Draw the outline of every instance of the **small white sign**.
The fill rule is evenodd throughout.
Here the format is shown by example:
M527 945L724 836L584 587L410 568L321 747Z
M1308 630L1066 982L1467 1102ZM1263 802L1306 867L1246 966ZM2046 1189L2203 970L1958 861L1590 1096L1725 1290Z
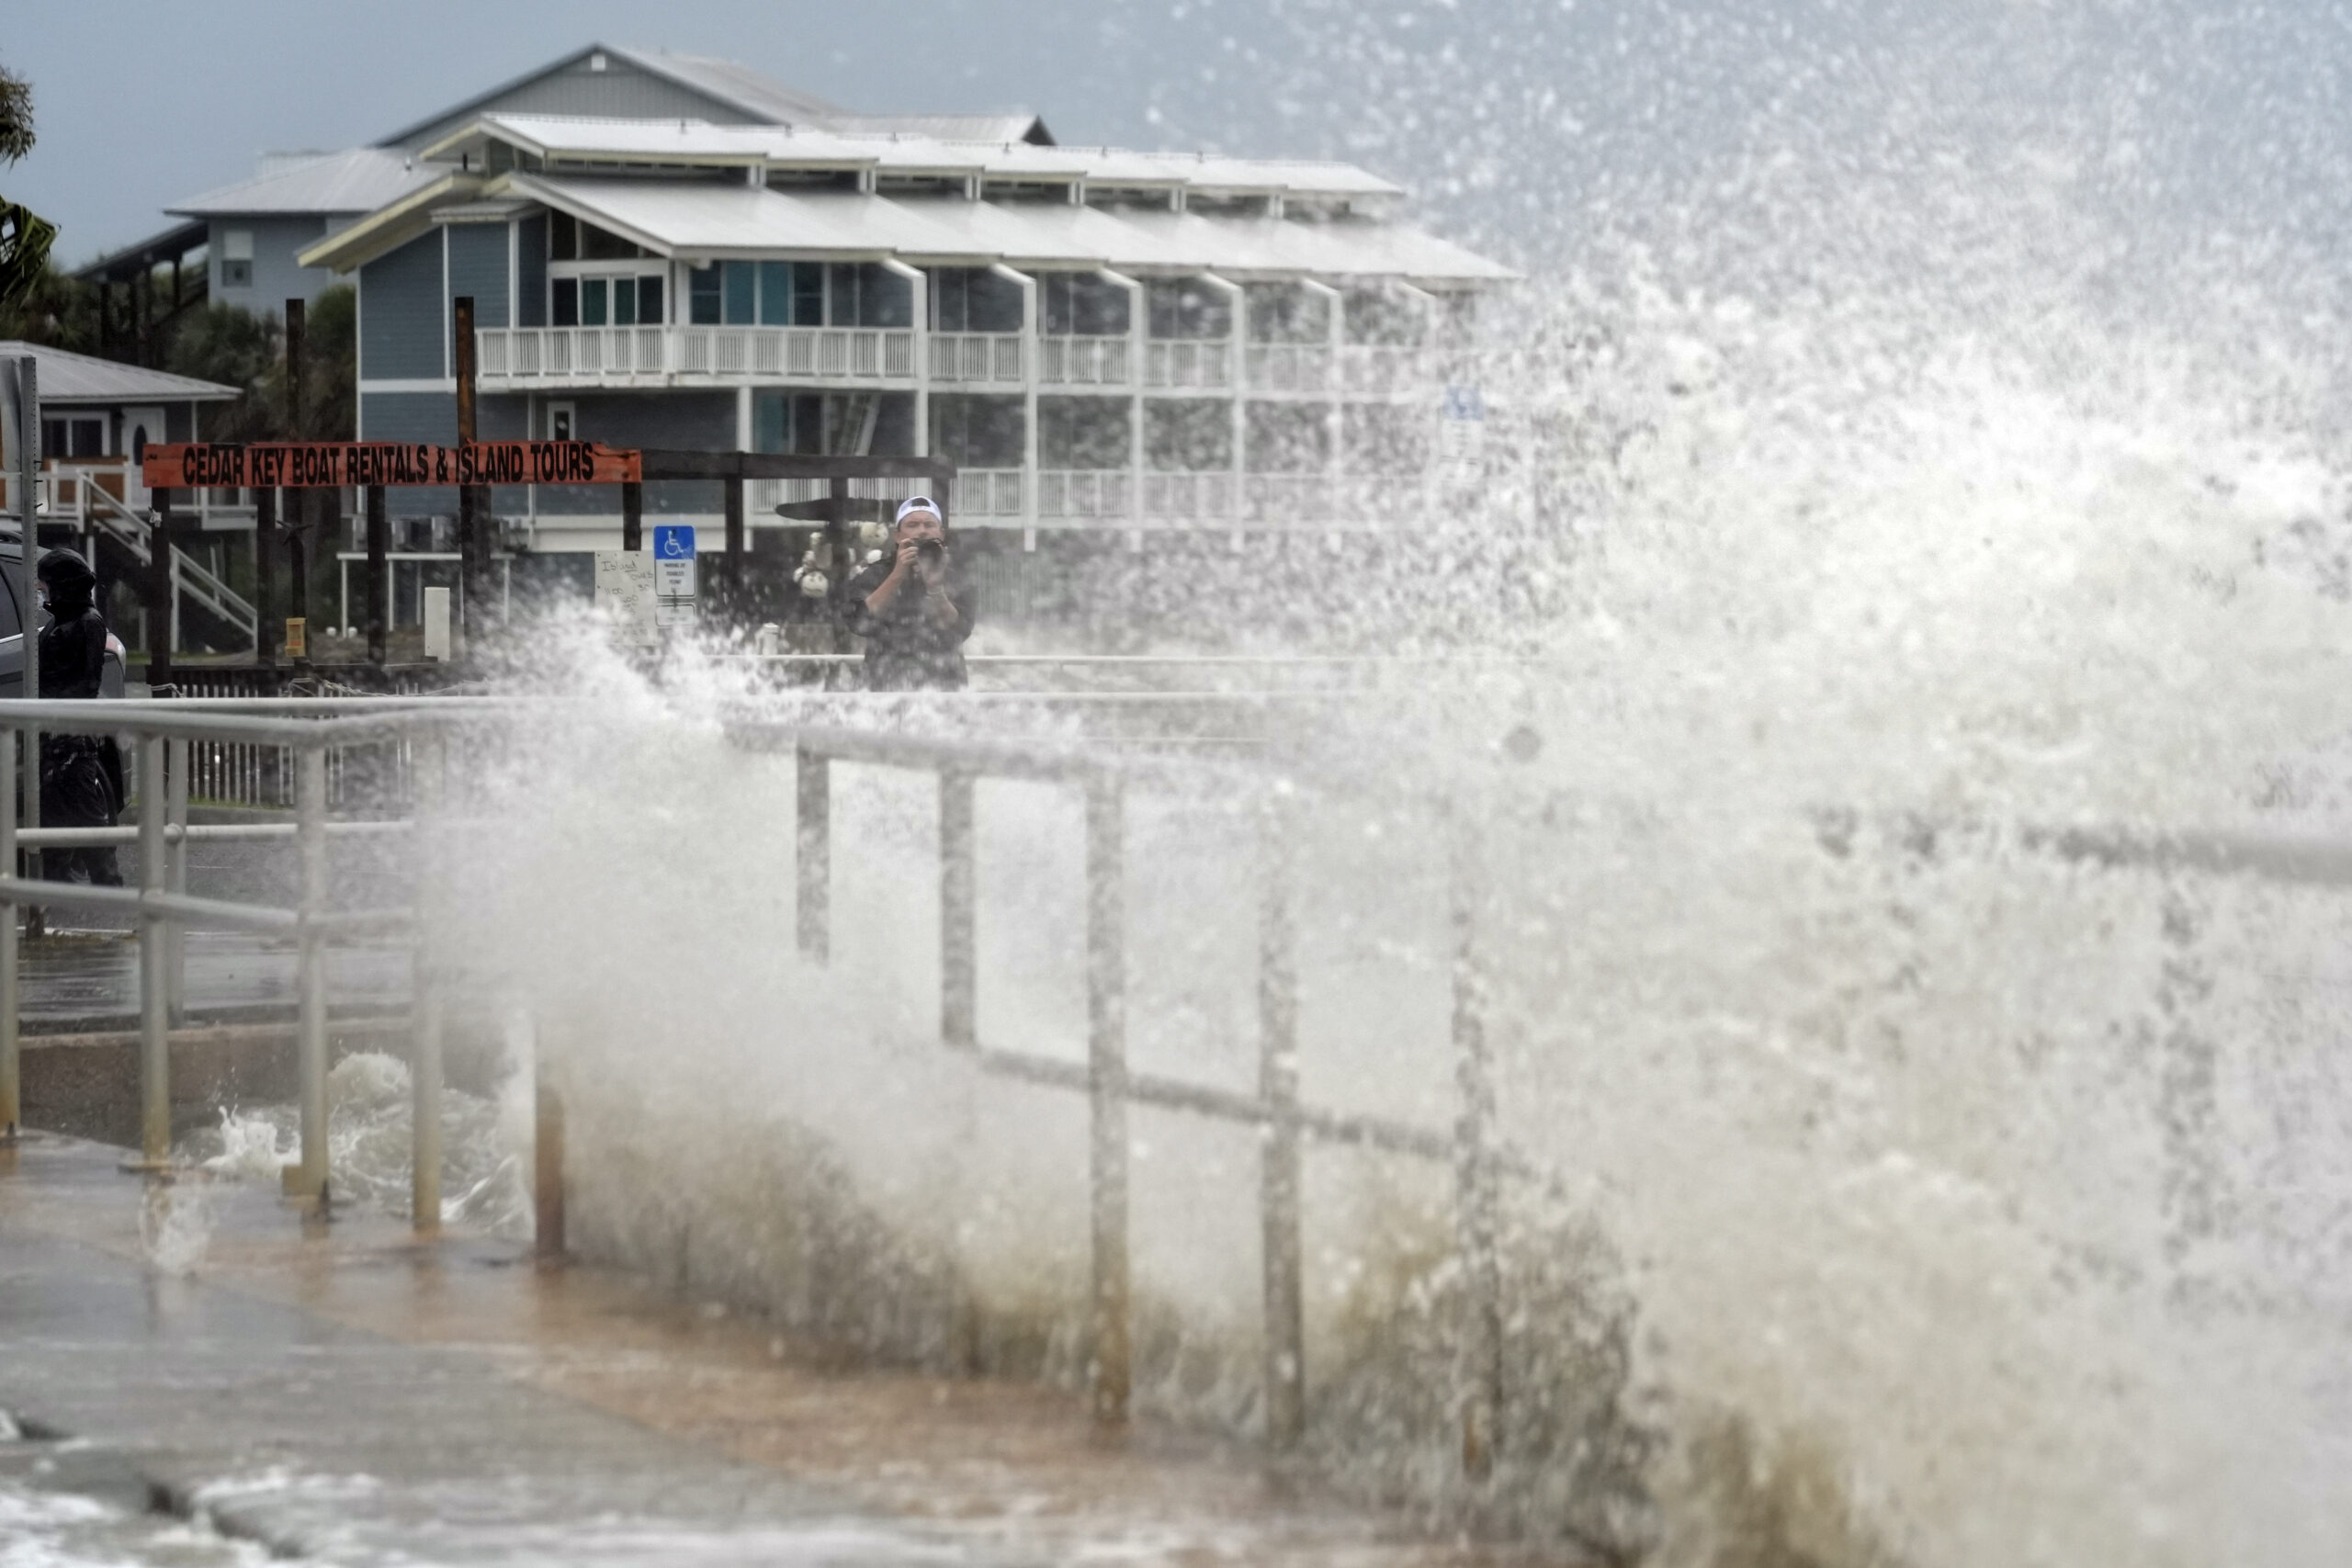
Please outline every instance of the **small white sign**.
M1476 463L1483 455L1486 413L1481 388L1474 386L1449 386L1444 389L1440 433L1440 457L1446 464L1464 467Z
M656 620L661 627L694 625L697 619L696 552L695 529L690 525L657 525L652 531L652 560L655 575Z
M620 630L623 641L641 647L659 644L654 564L652 558L641 552L602 550L595 552L594 600L599 611L614 619Z
M448 660L452 655L452 632L451 591L447 586L429 586L424 589L422 609L424 654L429 660Z

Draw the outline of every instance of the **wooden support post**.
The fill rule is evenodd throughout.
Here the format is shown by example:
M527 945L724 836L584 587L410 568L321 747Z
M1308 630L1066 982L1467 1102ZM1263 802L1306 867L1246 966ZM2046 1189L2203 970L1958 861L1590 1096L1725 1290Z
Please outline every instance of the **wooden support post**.
M151 492L157 517L150 534L151 556L145 599L150 685L162 686L173 683L174 633L176 626L174 560L175 521L172 512L172 490L159 487Z
M460 615L466 657L474 658L490 623L492 546L481 487L459 486L458 498L460 565ZM451 359L456 384L458 441L461 447L477 441L474 301L471 296L459 296L452 299L453 349Z
M304 628L302 651L294 660L297 671L307 672L311 663L310 583L312 531L320 506L310 490L292 490L286 494L283 517L288 570L287 619L302 621ZM301 298L292 297L285 300L286 372L288 393L288 439L301 440L305 434L306 303Z
M278 625L277 552L280 547L278 521L279 491L275 487L260 487L254 491L255 521L254 553L255 573L256 663L268 671L277 669L282 627Z
M380 672L388 659L388 596L389 532L387 488L371 485L365 490L367 567L366 589L368 659Z
M1475 841L1466 824L1456 822L1453 829L1452 911L1454 942L1453 1034L1456 1054L1458 1111L1455 1134L1456 1232L1463 1284L1457 1381L1464 1472L1474 1481L1488 1478L1500 1444L1503 1378L1498 1195L1494 1151L1497 1106L1489 1043L1485 1029L1486 983L1478 950L1478 902L1482 893Z
M621 487L622 522L622 550L636 554L643 550L643 485L638 482L624 482Z
M969 1048L976 1046L977 961L976 947L977 857L975 837L975 777L970 772L946 768L940 773L940 829L942 1008L941 1028L944 1041L951 1046Z
M798 949L803 957L821 965L830 961L830 759L802 747L796 751L797 779L797 890L796 920Z
M1093 1310L1092 1413L1098 1426L1124 1426L1128 1417L1132 1381L1131 1286L1128 1225L1127 1067L1125 1052L1124 815L1120 787L1114 780L1096 779L1086 787L1087 960L1090 1084L1091 1105L1091 1173Z
M1266 802L1260 822L1260 949L1261 1098L1270 1113L1261 1150L1261 1231L1265 1356L1264 1382L1267 1440L1277 1452L1296 1449L1305 1432L1304 1319L1302 1243L1302 1168L1298 1116L1297 998L1292 840L1295 824L1285 795Z
M729 624L739 621L743 614L743 592L746 541L744 479L740 474L722 479L725 547L723 586L717 608Z

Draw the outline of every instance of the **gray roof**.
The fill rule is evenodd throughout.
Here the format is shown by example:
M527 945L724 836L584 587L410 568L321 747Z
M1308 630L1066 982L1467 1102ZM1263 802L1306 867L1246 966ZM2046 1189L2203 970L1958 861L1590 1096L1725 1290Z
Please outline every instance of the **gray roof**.
M41 403L119 404L225 400L241 396L240 389L183 376L121 364L45 345L0 340L0 359L31 355L38 364L38 390Z
M893 115L832 114L825 121L826 128L851 134L902 134L945 141L1055 143L1039 115L1026 110L992 114L906 114Z
M760 123L819 123L840 112L832 104L782 85L736 62L712 58L592 43L439 110L379 140L377 145L387 148L407 143L445 122L464 118L526 86L601 53L620 60L646 73L670 80Z
M615 48L607 51L650 72L666 76L771 122L789 124L828 122L841 114L836 105L776 82L735 62L718 58Z
M238 215L354 213L371 212L440 177L444 170L413 164L405 152L374 148L358 148L294 159L275 155L267 171L251 179L220 187L167 209L172 213L193 217Z

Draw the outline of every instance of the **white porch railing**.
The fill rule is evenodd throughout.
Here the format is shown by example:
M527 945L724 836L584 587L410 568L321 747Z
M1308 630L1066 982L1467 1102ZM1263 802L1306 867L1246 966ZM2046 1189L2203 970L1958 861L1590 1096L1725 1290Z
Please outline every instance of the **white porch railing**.
M1037 476L1037 517L1043 521L1125 521L1132 515L1132 476L1125 470L1045 470Z
M1046 336L1040 341L1040 385L1125 387L1130 383L1130 343L1125 336Z
M1018 386L1023 383L1025 333L940 333L930 336L929 373L933 384L1007 384Z
M1235 518L1235 475L1228 471L1207 472L1156 472L1144 475L1143 490L1145 519L1155 522L1228 522Z
M1288 391L1319 393L1330 390L1332 350L1329 344L1251 344L1247 350L1247 384L1252 391Z
M1432 389L1436 384L1434 358L1426 349L1382 345L1350 344L1340 350L1341 383L1337 390L1361 394L1384 394Z
M480 376L501 390L523 387L561 388L674 382L684 379L833 382L852 380L913 381L914 333L895 330L694 326L481 329L477 333Z
M822 501L830 494L831 480L820 478L755 479L747 481L747 513L757 525L765 525L775 521L775 509L781 504ZM849 479L849 492L853 499L902 500L929 489L929 480L912 476L858 477Z
M961 524L984 520L1017 520L1023 516L1023 469L983 469L967 468L958 473L947 500L951 519Z
M1231 344L1221 340L1152 341L1147 344L1145 385L1151 388L1178 389L1228 389L1233 378Z

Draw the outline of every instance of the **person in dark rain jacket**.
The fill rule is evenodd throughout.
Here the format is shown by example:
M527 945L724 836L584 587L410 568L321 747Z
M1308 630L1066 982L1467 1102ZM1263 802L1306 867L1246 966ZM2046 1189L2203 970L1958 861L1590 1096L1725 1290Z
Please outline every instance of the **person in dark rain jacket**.
M49 617L39 635L40 699L91 701L102 695L108 636L103 615L95 607L96 578L87 563L72 549L54 549L40 557L36 574ZM45 827L112 827L125 800L119 750L112 738L80 734L44 734L41 750L40 784L42 822ZM47 851L42 857L44 874L52 880L120 886L121 878L110 847Z
M898 507L889 552L854 576L847 585L845 607L848 628L865 640L865 664L869 691L963 690L967 681L962 646L973 630L973 594L954 569L941 509L928 497L916 496Z

